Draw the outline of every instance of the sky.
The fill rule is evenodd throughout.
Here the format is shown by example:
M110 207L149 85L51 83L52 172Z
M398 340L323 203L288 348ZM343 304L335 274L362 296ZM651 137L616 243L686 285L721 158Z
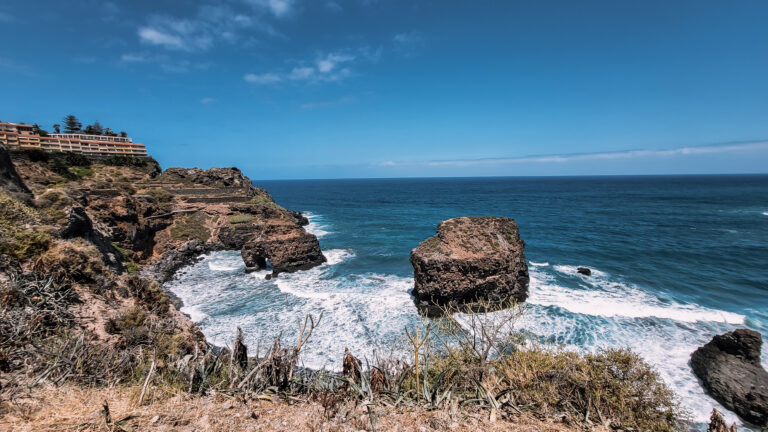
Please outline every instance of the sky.
M165 167L238 166L253 179L380 177L739 173L767 173L768 165L768 2L761 0L720 1L422 0L112 0L1 0L0 5L0 121L36 123L48 129L68 114L76 114L85 125L96 121L117 131L125 130Z

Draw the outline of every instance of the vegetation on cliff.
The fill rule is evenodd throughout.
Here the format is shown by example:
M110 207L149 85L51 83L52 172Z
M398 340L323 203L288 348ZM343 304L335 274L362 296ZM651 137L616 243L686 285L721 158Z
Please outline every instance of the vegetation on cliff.
M19 172L37 198L28 204L0 191L0 426L34 428L57 419L56 427L125 430L167 429L191 424L203 430L227 430L277 418L266 430L296 429L323 430L381 430L417 426L435 430L579 429L680 430L683 418L671 392L648 365L635 354L622 350L583 355L532 342L516 331L515 322L525 310L514 304L500 311L467 315L446 309L443 318L408 329L399 344L413 343L401 355L377 355L364 361L338 353L344 373L301 369L301 351L312 343L314 329L323 325L322 316L301 317L298 341L278 338L248 349L234 327L231 347L212 348L156 282L207 248L237 247L251 241L253 233L263 233L265 243L296 238L301 222L235 170L170 170L159 176L151 167L112 166L92 161L93 175L72 179L55 173L45 161L17 160ZM67 393L79 401L66 419L54 407L66 407ZM135 275L115 267L108 260L111 253L132 266ZM135 193L117 186L123 182ZM236 420L231 413L244 411Z

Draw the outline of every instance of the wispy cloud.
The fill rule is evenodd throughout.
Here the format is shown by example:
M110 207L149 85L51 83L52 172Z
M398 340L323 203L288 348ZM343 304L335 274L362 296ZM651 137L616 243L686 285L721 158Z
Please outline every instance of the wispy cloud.
M10 23L14 21L15 21L15 17L11 15L12 14L6 12L0 11L0 22L5 23Z
M580 161L592 161L643 158L685 156L732 153L760 150L768 150L768 141L755 141L751 142L741 142L711 145L682 147L670 149L647 149L607 152L554 155L539 155L516 157L444 160L406 161L399 162L389 161L375 164L379 166L430 166L434 167L445 166L454 166L459 167L506 164L533 163L564 163Z
M277 74L271 73L257 74L249 73L244 75L244 81L257 84L267 84L279 82L283 79Z
M258 8L262 8L267 10L277 17L283 17L288 15L293 12L295 5L295 0L244 0L248 3Z
M307 102L300 105L301 109L312 109L319 108L328 107L346 104L354 102L358 99L354 96L345 96L338 99L326 101Z
M200 99L200 103L205 105L213 103L217 101L215 98L209 97L204 97Z
M255 16L237 12L228 6L222 4L201 6L198 10L196 16L184 18L162 15L151 16L146 23L138 28L137 33L141 42L150 45L178 51L197 51L208 50L218 41L235 42L241 39L242 32L247 29L255 29L270 34L277 34L271 26L262 22Z
M317 55L313 62L305 62L288 70L280 72L271 72L259 74L249 73L244 76L245 81L258 84L272 84L282 82L310 82L315 83L340 81L352 75L351 65L358 61L371 59L370 48L361 48L355 53L348 51L341 51Z
M126 53L121 55L120 62L125 65L153 64L158 66L163 71L169 73L182 73L197 70L207 70L211 64L203 62L192 62L186 59L180 59L171 57L167 55L143 52L141 53Z
M406 32L397 34L392 39L395 51L408 56L417 54L426 45L426 41L423 36L415 32Z

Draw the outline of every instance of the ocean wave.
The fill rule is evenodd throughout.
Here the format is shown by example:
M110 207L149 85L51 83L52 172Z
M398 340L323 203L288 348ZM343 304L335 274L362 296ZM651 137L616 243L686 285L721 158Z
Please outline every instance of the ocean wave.
M644 318L649 317L686 322L710 321L738 325L744 325L745 315L699 306L681 304L673 301L664 301L632 285L608 279L606 273L592 269L592 276L584 279L588 286L570 287L559 284L548 274L532 270L531 275L529 303L545 306L556 306L573 313L606 317ZM568 275L577 275L576 267L556 265L553 269Z
M762 215L768 216L768 211L764 212L763 211Z
M239 254L237 255L228 254L224 255L212 255L208 254L203 256L203 258L207 264L208 268L213 271L223 271L228 272L236 270L244 269L245 266L243 262L242 258Z
M301 213L309 220L309 224L304 227L307 232L314 235L318 238L324 237L333 232L328 231L330 225L323 223L323 219L321 215L318 215L308 211Z
M531 261L529 261L529 265L533 267L544 267L549 266L549 262L545 262L539 263Z

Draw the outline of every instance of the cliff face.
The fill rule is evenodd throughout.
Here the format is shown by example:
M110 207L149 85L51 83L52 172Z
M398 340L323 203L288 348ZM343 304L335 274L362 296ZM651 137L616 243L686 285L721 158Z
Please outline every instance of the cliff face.
M506 218L482 217L462 217L440 222L436 235L424 241L411 252L410 260L414 268L415 287L412 293L419 307L431 314L439 313L436 307L452 304L469 304L479 301L501 304L510 300L523 301L527 298L529 278L524 252L524 243L520 238L517 226L513 220Z
M84 175L71 179L51 170L49 164L24 159L17 162L21 174L41 199L52 206L82 205L97 230L127 254L126 259L135 264L148 264L148 269L158 281L165 281L180 267L204 252L223 249L241 250L245 261L252 268L269 262L276 272L291 271L309 268L325 261L316 238L301 227L302 221L294 214L277 205L265 190L254 187L249 179L236 168L191 169L171 168L160 173L154 165L116 167L94 164L84 169L69 169Z
M47 373L47 379L57 383L81 379L89 384L112 384L138 378L135 374L145 375L150 362L166 377L177 376L189 389L204 385L200 374L217 361L195 324L179 312L159 284L171 278L176 270L208 251L223 249L242 249L246 263L272 264L276 272L309 268L325 261L316 238L303 230L299 216L278 206L265 190L257 188L236 168L203 170L174 168L161 172L154 161L122 160L94 162L72 154L50 155L42 153L10 154L0 147L0 363L0 393L12 390L27 378Z

